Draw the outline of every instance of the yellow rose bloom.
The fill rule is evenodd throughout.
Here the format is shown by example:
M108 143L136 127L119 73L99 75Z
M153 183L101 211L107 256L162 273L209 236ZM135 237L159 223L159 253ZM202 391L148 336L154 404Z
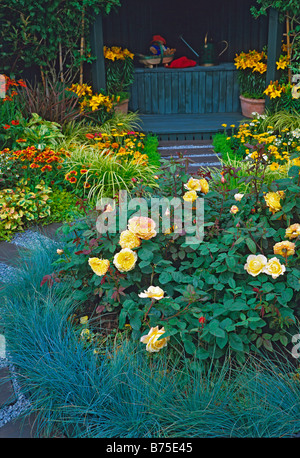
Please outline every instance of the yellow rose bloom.
M160 331L157 325L155 328L151 328L148 334L144 336L142 336L140 340L141 342L146 344L146 350L149 352L157 352L166 346L168 342L169 338L169 337L159 339L159 337L165 333L164 326Z
M209 185L206 179L204 178L202 179L200 179L201 188L201 192L204 192L202 193L207 194L209 190Z
M127 272L132 270L135 266L137 259L137 255L135 252L128 248L123 248L119 253L115 254L113 261L113 262L117 269L121 272Z
M230 210L230 213L235 214L239 211L239 208L235 205L233 205Z
M261 255L249 255L247 259L247 261L244 267L244 268L250 275L255 277L260 274L263 270L267 263L267 259L265 256Z
M164 291L159 287L150 286L149 288L142 293L139 294L139 297L144 298L152 298L158 300L162 299L164 296Z
M273 279L275 279L280 275L284 274L284 273L286 270L285 266L279 263L281 262L275 257L271 258L273 259L270 259L264 268L263 272L267 274L272 276Z
M284 256L282 257L287 257L293 255L295 252L295 243L294 243L287 241L281 241L283 242L276 243L273 248L274 252L274 254L278 254Z
M124 230L120 235L119 243L122 249L127 248L131 249L139 247L141 244L141 240L134 234L130 231L128 230Z
M184 186L184 187L190 191L200 191L201 189L201 183L199 179L194 179L192 176L188 181Z
M89 260L88 262L90 266L96 275L100 276L105 275L109 268L110 264L109 260L105 259L100 259L96 257L92 258L89 258Z
M190 202L194 202L198 197L196 191L192 191L194 190L190 191L189 191L184 194L183 197L184 200Z
M275 192L271 192L267 193L264 197L266 203L270 210L273 214L279 211L282 207L280 201L280 199L284 197L284 195L283 191L279 191Z
M142 217L135 217L131 218L128 222L128 230L134 234L137 237L144 240L148 240L157 235L155 228L157 224L151 218L140 216Z
M298 223L296 223L290 226L286 229L286 237L290 239L292 239L296 238L300 236L300 224Z

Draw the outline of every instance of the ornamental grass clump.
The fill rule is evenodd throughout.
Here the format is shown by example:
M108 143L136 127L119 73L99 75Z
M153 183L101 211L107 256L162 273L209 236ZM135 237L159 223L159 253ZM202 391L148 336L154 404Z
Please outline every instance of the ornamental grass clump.
M158 351L145 352L144 343L129 340L128 332L118 332L109 340L96 341L85 339L86 333L81 332L88 326L88 319L82 317L80 326L77 313L78 305L71 283L61 282L58 277L52 276L47 289L43 280L56 260L68 247L59 239L44 245L38 246L29 253L24 251L16 265L16 275L8 280L0 292L2 307L1 323L5 326L6 343L9 361L13 366L22 393L28 401L20 417L33 414L35 418L33 437L102 438L146 438L291 437L300 432L300 395L299 370L281 354L274 355L274 362L260 354L256 358L249 356L243 365L235 365L231 358L224 358L218 368L216 362L207 366L194 357L186 358L180 343L181 352L170 353L170 341Z

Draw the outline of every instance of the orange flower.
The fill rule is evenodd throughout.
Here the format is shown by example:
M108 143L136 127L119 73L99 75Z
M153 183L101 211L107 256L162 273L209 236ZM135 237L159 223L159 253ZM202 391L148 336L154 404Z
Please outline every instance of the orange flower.
M73 177L70 177L69 182L72 183L72 184L77 182L77 180L75 176L71 176Z
M91 139L95 138L94 137L94 135L89 133L87 135L86 133L86 138Z
M84 185L83 185L85 189L90 188L91 185L87 182L84 182Z
M80 172L82 174L84 174L88 172L88 170L86 169L81 169Z
M71 174L72 174L76 176L77 176L77 171L73 170L69 172L71 176Z
M22 143L28 141L26 139L20 138L21 139L17 139L16 142L18 143Z
M113 142L111 146L113 147L111 148L118 148L119 146L119 144L115 142L114 143Z

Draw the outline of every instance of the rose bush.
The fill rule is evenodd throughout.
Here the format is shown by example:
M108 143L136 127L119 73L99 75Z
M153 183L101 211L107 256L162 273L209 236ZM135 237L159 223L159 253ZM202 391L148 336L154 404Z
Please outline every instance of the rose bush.
M290 169L288 178L274 182L268 189L262 182L258 187L254 175L249 194L241 195L238 189L230 190L226 187L226 172L223 176L218 190L210 189L208 180L202 178L196 181L185 174L182 168L174 163L160 175L159 186L155 191L138 182L133 195L147 199L151 196L182 199L186 192L196 192L196 199L203 198L205 208L204 241L192 246L186 243L185 232L175 232L176 220L172 221L172 210L169 230L161 231L150 217L137 218L133 211L128 211L127 229L120 233L98 233L96 229L97 213L77 223L64 226L65 244L64 253L54 265L55 274L63 282L73 281L76 297L81 303L78 313L90 312L96 330L106 313L115 313L120 330L130 324L132 339L150 342L149 329L163 330L161 339L168 339L167 348L176 347L183 348L187 355L193 355L201 359L222 358L229 348L241 362L247 353L260 347L272 351L277 342L285 346L289 343L288 333L296 332L299 315L300 285L299 250L300 199L299 166L294 166ZM233 205L239 210L231 211Z

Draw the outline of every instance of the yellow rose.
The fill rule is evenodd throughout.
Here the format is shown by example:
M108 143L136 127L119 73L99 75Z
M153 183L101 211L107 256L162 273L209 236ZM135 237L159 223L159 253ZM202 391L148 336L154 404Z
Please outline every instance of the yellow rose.
M280 275L284 274L284 273L286 269L284 265L280 264L280 262L276 257L272 257L274 258L270 259L264 268L263 272L267 274L272 276L273 279L275 279Z
M128 222L128 230L134 234L137 237L141 239L148 240L153 237L157 235L156 234L155 228L156 224L151 218L140 216L142 217L135 217L131 218Z
M284 256L282 257L287 257L293 255L295 252L295 243L294 243L287 241L281 241L283 242L276 243L273 248L274 252L274 254L278 254Z
M184 200L190 202L194 202L198 197L196 191L192 191L194 190L190 191L189 191L184 194L183 197Z
M131 249L139 247L141 244L141 240L134 234L130 231L128 230L124 230L120 235L119 243L122 248L127 248Z
M159 339L159 337L165 333L164 326L160 331L157 325L155 328L151 328L148 334L144 336L142 336L140 340L141 342L146 344L146 350L150 352L157 352L168 344L169 337Z
M199 179L194 179L192 176L188 181L184 186L184 187L190 191L200 191L201 189L201 184Z
M202 179L200 179L201 188L201 192L204 192L202 193L207 194L209 190L209 185L206 179L204 178Z
M57 249L56 251L58 255L62 255L64 252L65 251L61 249Z
M109 268L110 264L109 260L105 259L100 259L96 257L92 258L89 258L89 260L88 262L90 266L96 275L100 276L105 275Z
M247 259L247 263L245 264L244 268L250 275L254 276L254 277L258 275L262 272L264 268L267 263L267 259L265 256L261 255L249 255Z
M230 210L230 213L235 214L239 211L239 208L235 205L233 205Z
M139 297L144 298L152 298L158 300L162 299L164 296L164 291L159 287L150 286L149 288L142 293L139 294Z
M266 203L270 210L273 214L279 211L282 207L280 201L284 196L284 192L282 191L278 191L276 192L271 192L267 193L264 197Z
M123 248L119 253L115 254L113 262L117 269L121 272L127 272L133 269L135 266L137 258L137 254L135 252L128 248Z
M290 238L288 239L292 239L296 238L300 236L300 224L296 223L290 226L286 229L286 237Z

